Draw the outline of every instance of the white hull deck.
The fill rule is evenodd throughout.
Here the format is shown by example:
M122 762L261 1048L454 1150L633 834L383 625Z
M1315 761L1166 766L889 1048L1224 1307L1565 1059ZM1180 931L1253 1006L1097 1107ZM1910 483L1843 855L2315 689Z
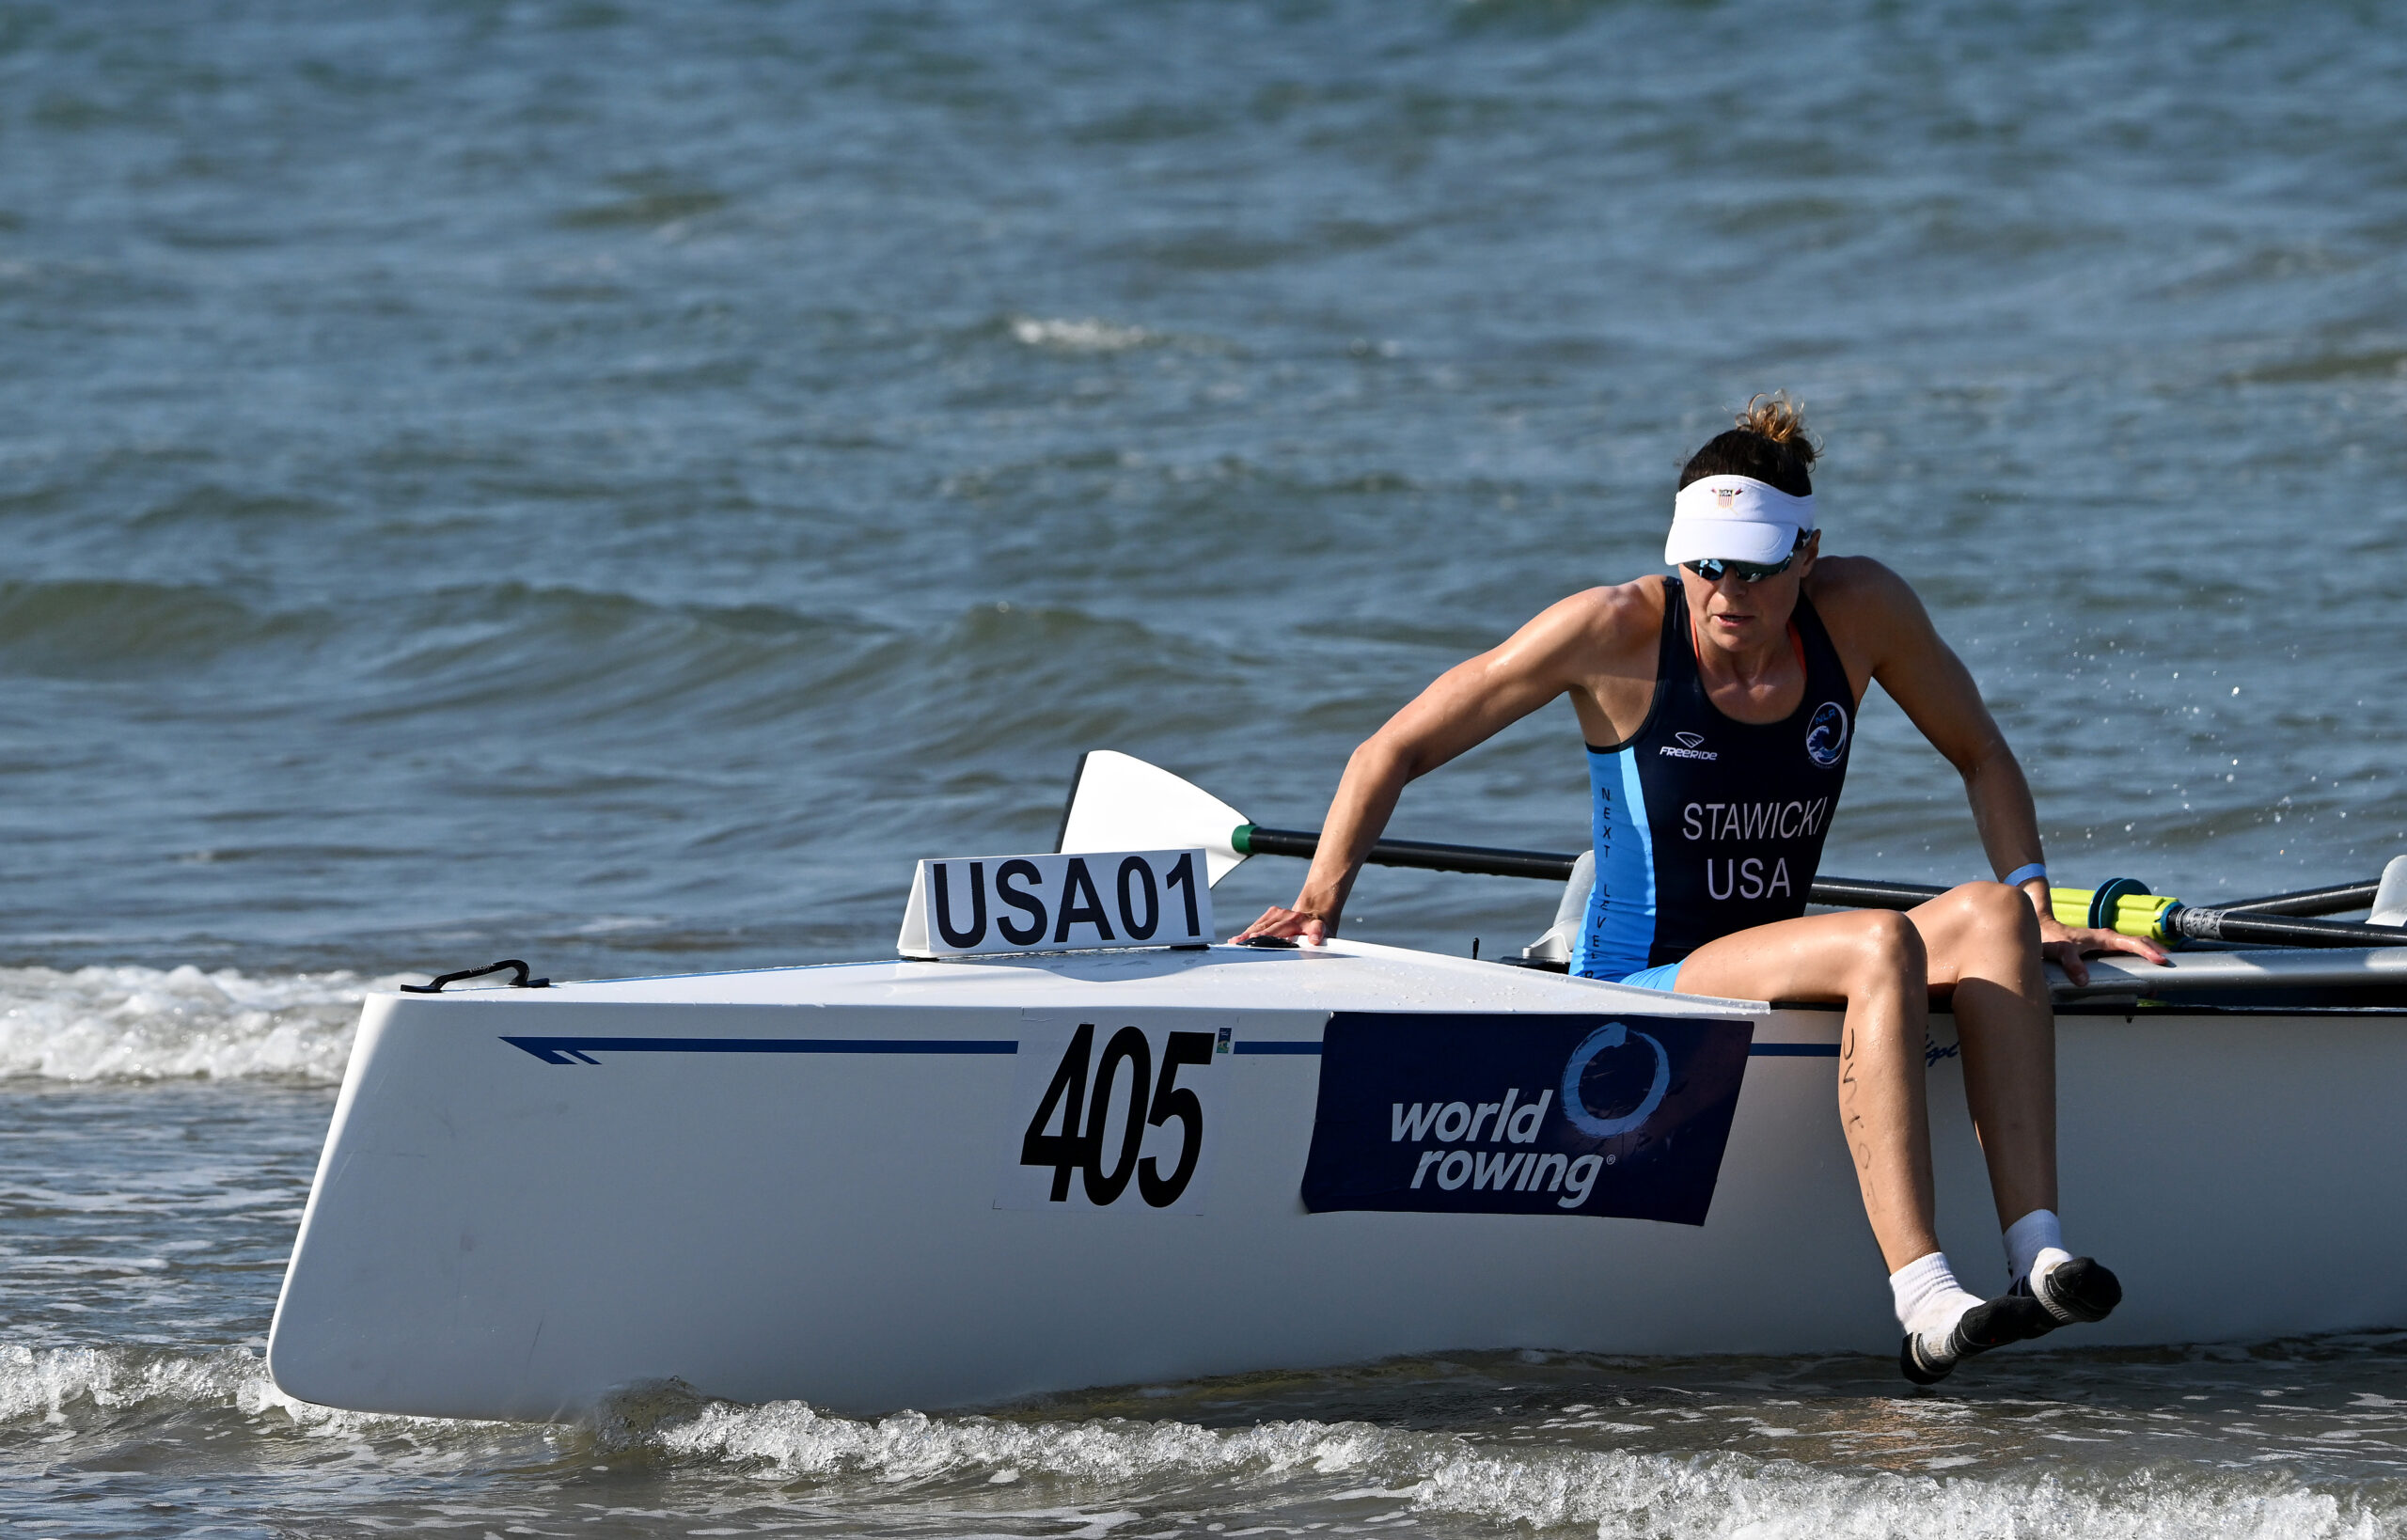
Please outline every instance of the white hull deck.
M276 1313L268 1359L276 1383L300 1399L360 1410L525 1420L574 1416L615 1387L669 1378L737 1401L797 1398L844 1414L968 1406L1050 1391L1459 1349L1534 1347L1643 1356L1896 1350L1888 1296L1835 1122L1836 1014L1672 997L1429 954L1342 942L1323 952L1222 948L834 966L370 1000ZM2407 1076L2407 1013L2226 1014L2137 1007L2061 1018L2060 1127L2068 1234L2121 1273L2128 1301L2109 1322L2051 1340L2069 1346L2242 1340L2407 1323L2407 1124L2394 1106ZM1307 1213L1298 1194L1314 1136L1322 1035L1331 1012L1696 1015L1750 1022L1753 1043L1707 1219L1701 1227L1568 1214ZM1018 1163L1027 1094L1020 1044L1056 1041L1068 1021L1229 1035L1230 1051L1196 1070L1207 1136L1195 1179L1175 1203L999 1205L1030 1173ZM1943 1242L1969 1281L2003 1283L1996 1225L1943 1016L1930 1079ZM2232 1236L2280 1266L2233 1266Z

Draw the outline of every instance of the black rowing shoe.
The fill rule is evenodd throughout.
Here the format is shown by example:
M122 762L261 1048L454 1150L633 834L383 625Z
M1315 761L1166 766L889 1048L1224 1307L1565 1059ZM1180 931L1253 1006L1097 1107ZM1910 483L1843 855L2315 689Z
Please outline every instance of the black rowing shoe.
M2112 1271L2089 1257L2078 1257L2057 1265L2036 1283L2027 1277L2016 1282L2008 1297L2035 1298L2042 1307L2046 1318L2031 1335L2043 1335L2060 1325L2102 1321L2121 1302L2122 1291L2118 1280Z
M1935 1384L1946 1377L1962 1359L2045 1333L2056 1324L2044 1305L2028 1294L2003 1296L1969 1309L1950 1334L1943 1352L1934 1355L1927 1352L1918 1332L1906 1332L1898 1357L1900 1371L1909 1381L1921 1387Z

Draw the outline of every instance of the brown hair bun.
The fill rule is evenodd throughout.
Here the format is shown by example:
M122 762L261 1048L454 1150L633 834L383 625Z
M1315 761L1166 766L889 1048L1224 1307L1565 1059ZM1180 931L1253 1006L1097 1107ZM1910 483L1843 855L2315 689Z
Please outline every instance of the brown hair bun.
M1785 389L1769 394L1756 394L1736 416L1736 426L1780 446L1796 445L1794 452L1809 465L1817 456L1818 448L1806 432L1801 403L1792 401Z
M1737 426L1715 436L1691 457L1679 476L1678 486L1684 487L1707 476L1740 474L1795 495L1812 495L1810 469L1820 449L1805 429L1801 404L1792 400L1786 390L1754 396L1735 418Z

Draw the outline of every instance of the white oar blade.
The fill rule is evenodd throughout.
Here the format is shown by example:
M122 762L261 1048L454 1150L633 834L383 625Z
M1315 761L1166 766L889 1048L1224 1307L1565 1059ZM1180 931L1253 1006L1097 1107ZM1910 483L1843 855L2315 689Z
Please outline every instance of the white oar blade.
M1208 881L1214 885L1244 860L1232 842L1235 828L1250 822L1245 815L1179 777L1129 755L1110 750L1091 750L1081 757L1057 841L1056 852L1136 851L1200 847L1205 851Z
M2367 923L2374 925L2407 926L2407 856L2394 856L2384 867Z

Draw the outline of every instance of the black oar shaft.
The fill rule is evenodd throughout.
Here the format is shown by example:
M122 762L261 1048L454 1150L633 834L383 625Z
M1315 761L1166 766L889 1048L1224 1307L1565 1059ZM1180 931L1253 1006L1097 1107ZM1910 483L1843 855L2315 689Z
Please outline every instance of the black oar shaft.
M2237 912L2228 908L2198 908L2184 906L2171 911L2166 923L2184 937L2245 945L2344 948L2407 945L2407 930L2257 912Z
M1812 884L1808 894L1810 903L1834 907L1911 909L1948 890L1940 886L1886 882L1839 877L1819 877Z
M2345 913L2371 905L2378 892L2379 882L2368 881L2276 894L2216 907L2226 914L2245 914L2277 916L2320 916Z
M2407 945L2407 930L2304 918L2314 905L2334 913L2371 903L2374 884L2357 884L2281 895L2224 907L2176 906L2165 922L2184 937L2246 945L2343 948ZM1375 843L1364 859L1371 865L1565 881L1578 859L1574 855L1384 839ZM1824 876L1811 885L1810 902L1834 907L1911 909L1947 889L1935 886ZM1320 841L1317 831L1272 829L1245 825L1235 832L1233 842L1239 855L1313 857Z
M1567 881L1576 861L1576 856L1401 840L1383 840L1376 842L1364 859L1370 864L1427 870ZM1284 856L1310 858L1318 851L1318 831L1278 830L1251 825L1239 830L1234 844L1240 854Z
M1402 840L1381 840L1364 856L1368 864L1438 871L1565 881L1571 874L1577 856ZM1822 877L1810 889L1809 901L1829 906L1911 908L1946 890L1941 887ZM1271 829L1249 825L1236 832L1234 843L1239 854L1282 856L1310 858L1317 852L1318 831Z

